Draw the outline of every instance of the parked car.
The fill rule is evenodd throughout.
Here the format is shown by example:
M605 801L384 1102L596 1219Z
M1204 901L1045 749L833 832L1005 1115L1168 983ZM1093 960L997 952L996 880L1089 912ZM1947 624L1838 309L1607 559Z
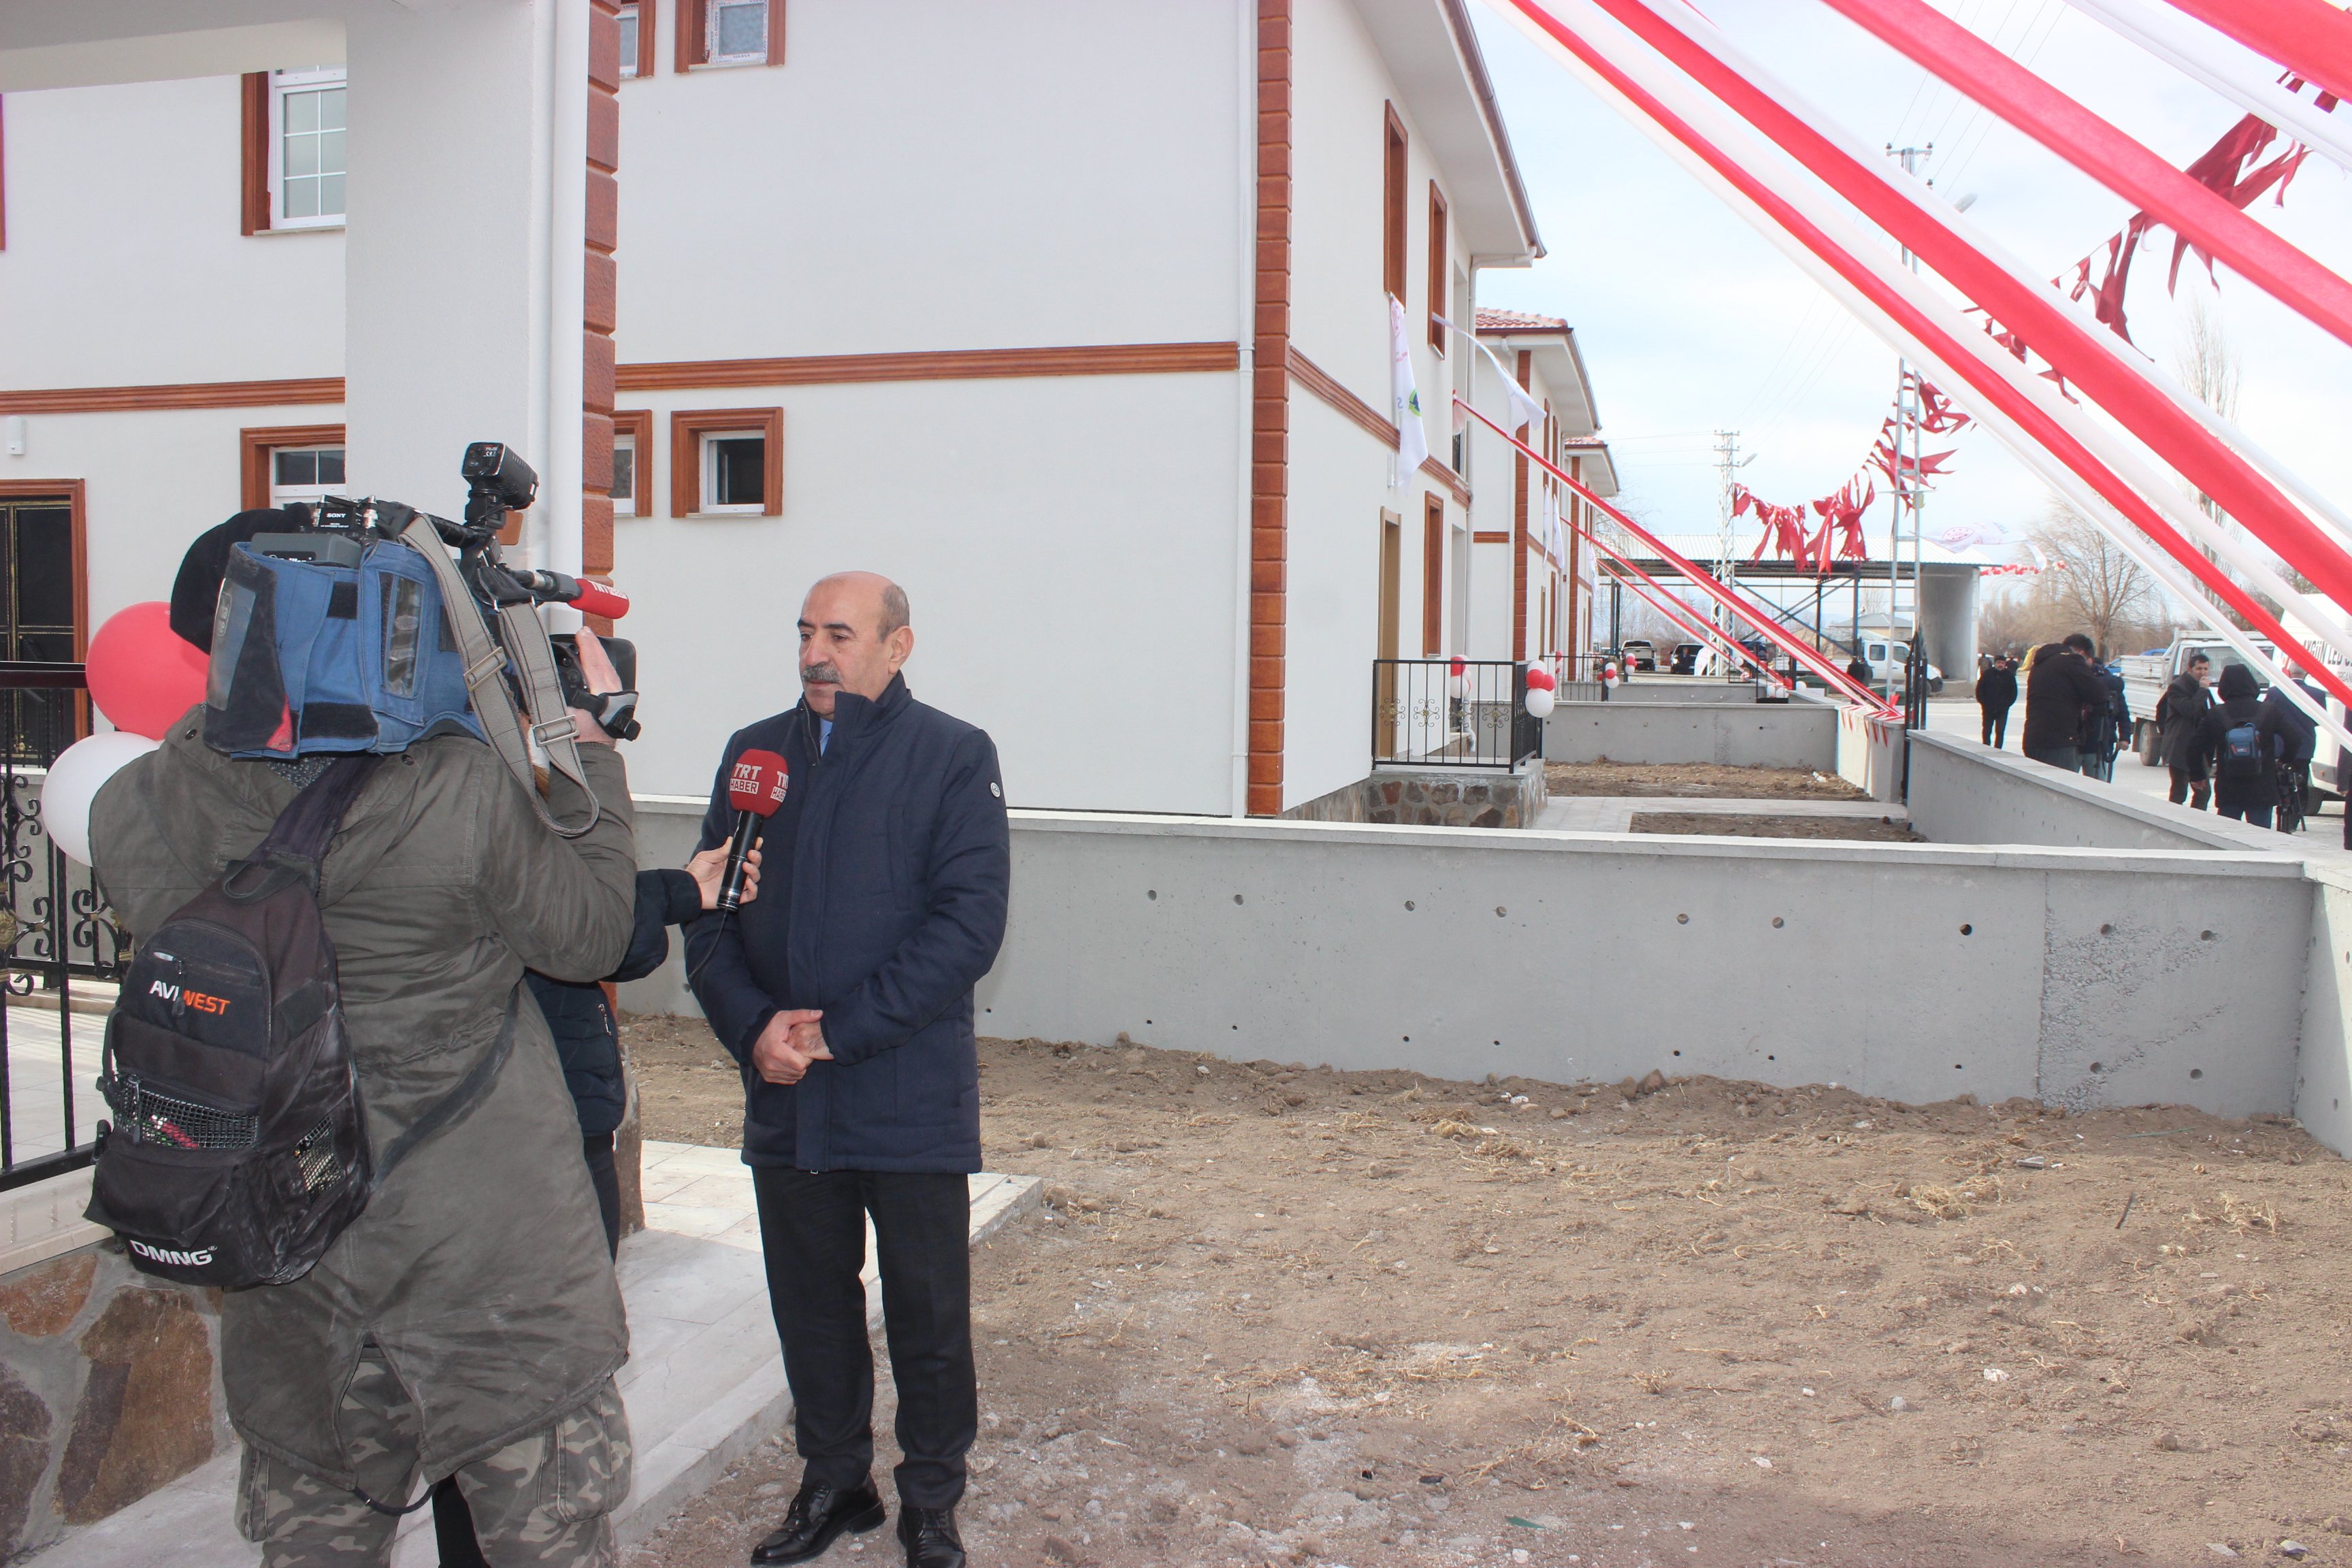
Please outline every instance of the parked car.
M1654 672L1658 668L1657 655L1654 644L1649 639L1626 639L1621 646L1621 655L1625 669L1632 671L1646 670Z
M1896 640L1892 643L1874 638L1864 642L1863 657L1871 668L1873 684L1882 682L1892 677L1900 684L1902 668L1911 656L1908 641ZM1927 668L1929 695L1940 695L1945 679L1939 668L1930 664Z
M1671 672L1677 675L1696 675L1698 663L1705 650L1702 645L1695 642L1685 642L1675 646L1672 657Z

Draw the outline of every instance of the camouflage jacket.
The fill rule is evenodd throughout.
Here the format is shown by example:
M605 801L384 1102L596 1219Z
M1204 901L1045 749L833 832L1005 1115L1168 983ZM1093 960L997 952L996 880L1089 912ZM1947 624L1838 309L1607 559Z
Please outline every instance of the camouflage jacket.
M425 1475L436 1479L542 1427L590 1397L626 1357L627 1329L564 1078L540 1011L522 1005L511 1053L492 1088L467 1114L413 1150L310 1274L289 1285L230 1292L222 1302L222 1373L229 1415L241 1437L260 1452L349 1486L353 1462L339 1438L336 1409L366 1342L375 1344L415 1405ZM566 842L541 825L520 786L488 746L446 736L385 759L352 807L323 860L320 904L339 956L341 992L373 1144L379 1151L455 1086L495 1040L525 966L562 979L593 980L619 963L634 926L635 843L625 766L610 746L580 748L604 813L587 835ZM154 929L227 864L257 846L297 789L263 761L227 759L201 742L198 709L174 725L161 747L108 781L92 805L91 838L98 879L133 936ZM552 806L567 821L579 814L574 787L558 779Z

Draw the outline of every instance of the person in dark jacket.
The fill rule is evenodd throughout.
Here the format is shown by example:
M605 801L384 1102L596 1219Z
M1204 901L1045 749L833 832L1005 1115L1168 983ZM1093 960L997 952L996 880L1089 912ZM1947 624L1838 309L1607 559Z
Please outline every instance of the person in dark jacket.
M727 854L723 849L698 853L685 869L661 868L637 872L632 939L620 964L604 982L563 982L531 969L523 975L550 1029L580 1126L584 1159L598 1204L609 1255L617 1256L621 1215L614 1136L626 1114L626 1089L615 1020L604 996L604 984L623 984L652 974L668 957L667 926L690 921L716 903ZM439 1568L488 1568L470 1509L454 1476L436 1482L431 1493ZM746 903L756 898L758 850L754 850L743 896Z
M1874 679L1870 664L1857 652L1845 668L1845 673L1849 679L1864 687L1871 687Z
M2219 816L2240 819L2253 826L2271 827L2277 796L2278 730L2274 719L2264 711L2255 676L2247 667L2232 663L2222 670L2219 685L2220 703L2200 721L2200 747L2214 778L2214 806Z
M2069 772L2077 772L2089 714L2106 708L2109 693L2089 660L2092 646L2087 636L2074 633L2061 644L2047 645L2035 651L2027 683L2021 750L2027 757Z
M702 847L723 843L733 826L726 789L732 763L747 749L781 753L790 773L785 798L763 826L763 897L736 918L704 917L687 934L690 982L719 1041L743 1065L747 1100L743 1160L751 1166L772 1303L793 1404L803 1481L782 1524L752 1551L754 1564L807 1562L844 1532L874 1529L887 1515L871 1480L873 1373L860 1270L866 1219L873 1220L898 1402L899 1538L911 1568L961 1568L966 1559L954 1521L978 1415L970 1324L967 1174L982 1168L973 987L992 965L1004 931L1010 874L1009 830L995 750L984 731L914 700L899 670L914 647L904 594L884 578L863 573L827 577L811 589L800 617L802 703L734 734L720 759Z
M1997 749L2004 746L2007 718L2019 695L2014 662L2006 653L1995 656L1976 684L1975 694L1981 714L1981 743Z
M2281 807L2276 825L2282 831L2297 832L2304 816L2302 808L2291 813L2284 809L2290 802L2307 803L2310 787L2310 763L2315 753L2318 733L2315 721L2288 698L2282 687L2274 685L2264 693L2262 707L2278 738L2278 777ZM2303 678L2300 668L2290 662L2284 667L2284 675L2324 711L2326 700L2321 691Z
M2158 732L2158 758L2170 770L2169 801L2200 810L2208 809L2211 785L2205 765L2200 736L2203 721L2212 706L2210 661L2202 654L2192 655L2185 670L2169 683L2158 701L2154 718Z
M2129 734L2132 722L2124 679L2117 670L2093 661L2092 669L2107 695L2105 706L2093 709L2086 716L2080 765L2084 775L2111 782L2116 758Z

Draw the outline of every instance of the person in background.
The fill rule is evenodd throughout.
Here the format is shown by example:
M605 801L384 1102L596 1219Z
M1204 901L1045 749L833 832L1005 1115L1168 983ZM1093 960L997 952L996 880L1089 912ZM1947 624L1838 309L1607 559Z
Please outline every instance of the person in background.
M2086 722L2087 746L2081 763L2084 774L2111 783L2116 759L2131 731L2132 720L2123 678L2116 668L2094 663L2092 668L2107 693L2105 708L2094 710Z
M2276 824L2282 831L2298 832L2304 812L2284 810L2290 801L2300 803L2308 800L2310 763L2316 752L2317 728L2314 720L2285 695L2281 687L2273 686L2263 697L2262 712L2278 739L2278 775L2282 810ZM2324 709L2325 698L2304 678L2298 667L2290 662L2283 666L2285 676Z
M2169 802L2207 810L2211 788L2210 773L2205 769L2200 734L2202 723L2212 706L2210 660L2202 653L2192 656L2185 670L2174 679L2159 699L2154 718L2158 732L2158 758L2170 771Z
M1871 667L1858 650L1844 670L1845 674L1859 685L1868 687L1873 684L1874 677Z
M2218 688L2220 703L2204 716L2200 728L2200 748L2214 780L2214 806L2219 816L2242 820L2252 826L2271 827L2278 792L2279 732L2273 714L2266 713L2252 670L2233 663L2223 669Z
M2018 697L2018 681L2013 660L2005 652L1993 656L1976 683L1975 695L1981 712L1981 743L1998 750L2004 746L2007 718Z
M2088 658L2093 647L2086 635L2072 634L2061 644L2045 645L2036 650L2026 688L2026 715L2021 747L2027 757L2069 772L2078 772L2088 716L2106 710L2109 693Z

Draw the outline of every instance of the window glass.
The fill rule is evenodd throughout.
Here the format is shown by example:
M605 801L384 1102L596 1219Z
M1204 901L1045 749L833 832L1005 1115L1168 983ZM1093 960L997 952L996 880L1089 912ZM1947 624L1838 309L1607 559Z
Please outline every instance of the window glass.
M280 216L290 220L337 216L344 214L345 137L345 88L340 84L286 89L281 94Z
M20 637L46 631L64 635L69 650L61 657L68 658L73 618L71 520L68 507L20 507L16 512L15 592L14 620ZM10 657L41 658L48 655L19 652Z
M640 73L637 55L638 38L638 6L632 5L620 7L618 17L620 36L619 75L624 78L634 78Z
M271 454L271 505L282 505L290 500L312 500L322 497L345 482L344 447L337 447L274 449Z
M614 502L615 515L634 515L635 481L634 462L634 437L616 437L613 455L613 480L609 494Z
M709 57L714 62L765 61L767 52L768 0L711 0L709 15Z
M714 509L759 507L764 504L765 437L761 436L715 436L709 438L705 499L707 506Z

